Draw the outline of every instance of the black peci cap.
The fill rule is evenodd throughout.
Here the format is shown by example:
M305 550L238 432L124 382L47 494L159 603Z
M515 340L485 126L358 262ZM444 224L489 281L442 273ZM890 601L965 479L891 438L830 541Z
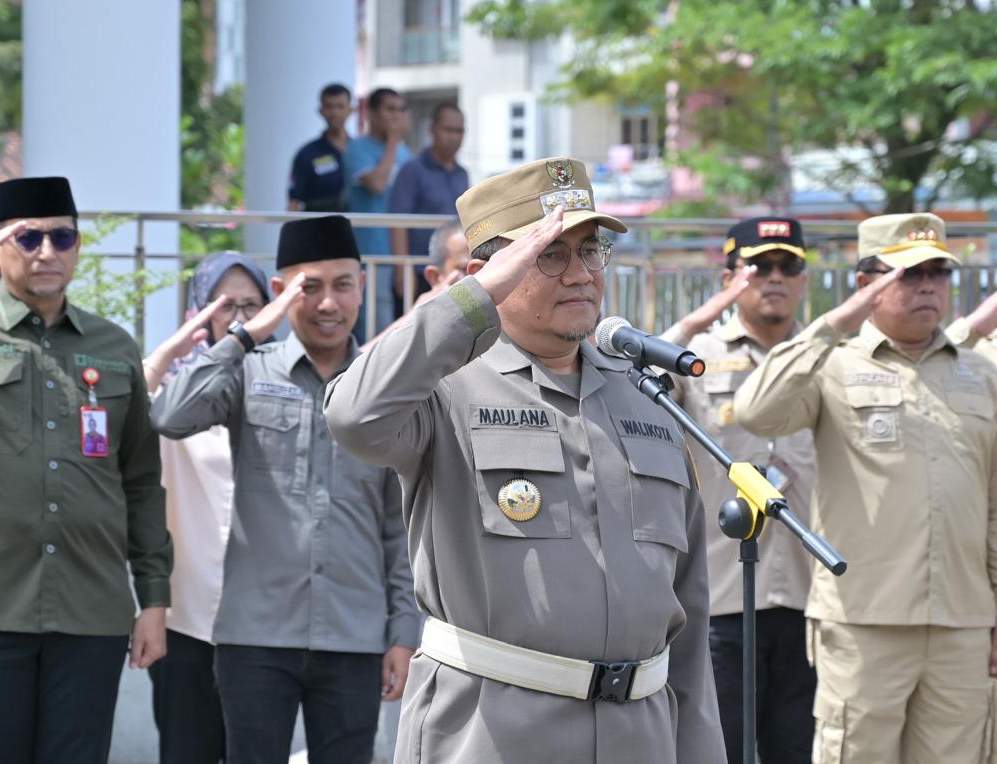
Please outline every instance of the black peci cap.
M68 179L61 177L28 177L9 180L0 184L0 221L17 219L68 216L77 217L77 211Z
M360 259L360 254L349 220L341 215L328 216L291 221L282 225L277 249L276 266L278 270L301 263L344 258Z

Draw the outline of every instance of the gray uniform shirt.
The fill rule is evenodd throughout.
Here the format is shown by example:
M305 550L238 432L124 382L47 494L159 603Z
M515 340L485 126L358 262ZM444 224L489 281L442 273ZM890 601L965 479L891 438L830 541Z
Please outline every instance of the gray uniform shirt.
M440 620L519 646L582 660L644 660L671 646L669 687L646 699L624 704L578 700L523 689L457 671L416 653L405 694L395 763L560 761L613 763L680 762L711 764L725 760L707 643L708 595L702 504L690 481L681 432L670 416L636 391L625 377L626 362L605 356L583 342L580 389L573 389L501 334L494 302L472 276L414 312L410 323L387 336L330 385L325 412L337 440L364 458L397 468L401 479L417 593L421 607ZM525 523L507 518L496 503L501 486L520 475L534 482L542 492L541 512Z
M221 423L229 428L233 457L235 501L231 534L226 550L223 591L214 629L215 643L352 652L383 652L387 645L417 645L419 624L404 537L398 480L393 471L367 464L343 450L330 435L320 412L324 383L293 333L286 340L259 346L246 355L237 339L227 337L179 372L155 401L152 411L153 426L166 437L182 438ZM357 355L354 344L348 362Z

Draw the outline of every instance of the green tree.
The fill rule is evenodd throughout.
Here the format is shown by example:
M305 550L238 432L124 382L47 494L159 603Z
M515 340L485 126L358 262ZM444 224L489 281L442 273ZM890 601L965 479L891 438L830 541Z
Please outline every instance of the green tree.
M763 195L780 186L787 172L786 153L818 149L840 151L839 160L815 173L821 181L847 194L858 185L874 185L885 194L884 212L913 211L916 188L925 188L929 207L949 185L979 197L992 194L997 173L993 143L986 143L997 112L997 7L988 0L674 0L487 0L474 7L469 19L497 38L540 39L571 32L577 47L554 94L564 97L610 97L625 103L651 104L664 111L666 84L676 82L697 146L673 159L703 173L711 192ZM690 110L692 98L705 102ZM866 153L856 160L856 147Z
M21 130L21 102L22 96L21 81L22 59L21 26L21 3L0 0L0 133Z

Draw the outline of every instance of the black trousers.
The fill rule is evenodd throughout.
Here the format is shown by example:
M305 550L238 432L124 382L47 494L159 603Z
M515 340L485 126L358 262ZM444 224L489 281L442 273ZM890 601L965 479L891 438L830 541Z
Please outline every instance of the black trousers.
M225 737L221 703L214 676L214 645L171 630L167 630L167 655L148 669L153 688L153 711L159 734L159 764L216 764L225 758Z
M294 725L299 704L302 708L310 764L367 764L371 761L380 707L381 654L345 653L279 648L220 645L216 649L215 667L225 720L227 760L228 764L286 764L289 758Z
M128 647L128 636L80 636L55 633L37 634L0 632L0 760L7 764L107 764L110 747L115 707L120 677Z
M758 751L763 764L810 764L814 726L812 713L817 676L806 660L805 618L801 611L783 608L759 610L757 616L756 658L757 738ZM710 647L717 689L720 714L729 764L742 763L742 614L730 614L710 617Z

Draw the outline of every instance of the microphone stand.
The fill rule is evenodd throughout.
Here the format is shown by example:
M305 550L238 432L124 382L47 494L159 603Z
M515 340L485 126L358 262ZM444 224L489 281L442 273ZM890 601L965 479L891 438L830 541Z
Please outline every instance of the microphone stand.
M840 576L846 571L847 563L825 539L814 533L790 511L787 501L765 477L762 469L745 462L736 462L689 414L670 398L669 393L674 387L674 382L666 372L656 376L649 368L642 368L638 358L626 374L636 388L669 413L727 472L728 478L737 489L737 498L726 501L720 509L719 524L724 534L731 538L740 540L739 560L742 564L743 598L742 680L743 750L743 764L753 764L756 760L756 670L755 655L756 633L755 566L759 559L757 542L767 516L781 521L816 559L835 575Z

